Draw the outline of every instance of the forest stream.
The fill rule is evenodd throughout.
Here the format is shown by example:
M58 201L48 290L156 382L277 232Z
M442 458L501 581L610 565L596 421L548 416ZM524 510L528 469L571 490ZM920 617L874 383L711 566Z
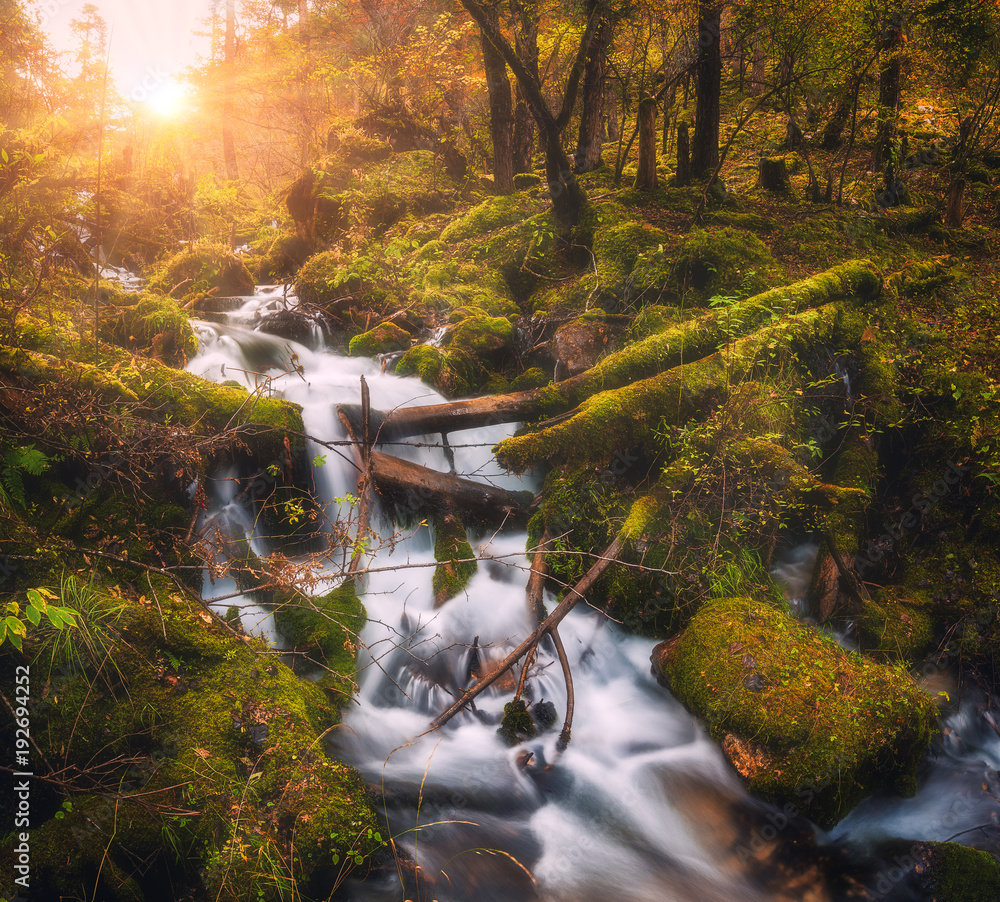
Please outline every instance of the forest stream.
M949 670L924 675L951 689L943 714L943 732L920 767L918 794L908 800L884 794L867 799L827 833L816 828L790 803L779 809L749 796L716 744L650 672L652 641L625 634L600 612L580 604L561 627L575 682L575 719L568 749L558 750L558 730L566 705L566 689L551 642L543 642L526 681L525 700L549 711L553 727L510 748L497 738L497 727L514 686L500 684L439 731L428 728L486 662L499 660L535 626L524 601L529 565L524 531L498 530L469 534L481 566L464 592L436 609L431 583L435 560L431 530L416 517L402 523L380 508L361 598L369 616L360 643L359 690L329 740L332 753L358 768L377 793L396 847L395 863L341 886L338 898L353 900L452 899L458 902L514 902L518 900L697 900L916 899L907 845L924 840L952 840L997 850L1000 741L998 726L975 691L958 692ZM363 375L380 410L440 402L441 396L416 379L384 375L377 360L348 358L324 349L320 333L309 348L253 329L262 311L297 303L275 287L262 287L231 313L195 325L201 347L187 369L216 382L237 379L253 390L268 375L273 393L302 405L306 433L330 445L309 444L309 458L326 458L313 472L320 501L348 518L357 475L336 405L358 402ZM529 475L520 480L499 470L490 449L513 428L498 426L449 434L457 474L512 488L537 488ZM235 498L233 471L216 474L205 520L246 536L259 556L272 550L255 526L252 506ZM221 614L238 605L246 628L283 647L270 614L228 579L205 580L205 597ZM817 546L805 544L779 552L771 572L799 615ZM437 434L389 444L381 449L447 473L452 465ZM328 575L341 573L342 561L330 561Z

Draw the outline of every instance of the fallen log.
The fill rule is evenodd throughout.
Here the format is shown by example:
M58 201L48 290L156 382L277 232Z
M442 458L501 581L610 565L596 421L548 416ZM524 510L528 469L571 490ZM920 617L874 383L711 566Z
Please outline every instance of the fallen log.
M436 513L457 513L467 522L491 526L526 524L528 517L528 509L534 500L532 492L516 492L433 470L415 463L374 451L370 455L370 469L373 485L390 509L403 519L417 514Z
M437 729L445 724L466 705L509 671L521 658L535 647L542 637L556 628L620 554L624 546L623 540L616 537L579 582L569 590L563 600L543 622L498 665L463 693L461 697L433 721L430 730Z
M520 473L543 460L602 465L610 461L618 450L646 443L663 424L679 425L700 416L727 397L731 386L750 376L753 371L787 363L793 349L829 342L835 333L838 307L834 304L787 317L704 358L615 390L601 392L585 400L573 415L529 433L505 439L495 447L496 460L509 470Z
M616 352L579 375L539 389L433 405L397 409L388 413L372 412L372 428L375 440L384 442L415 435L437 433L540 418L568 411L596 393L621 387L713 353L722 344L743 336L777 315L795 313L820 306L837 299L855 297L863 301L877 296L883 287L881 277L869 261L852 261L791 285L773 289L728 307L706 313L695 319L653 335ZM338 409L359 429L361 409L356 405L341 405Z

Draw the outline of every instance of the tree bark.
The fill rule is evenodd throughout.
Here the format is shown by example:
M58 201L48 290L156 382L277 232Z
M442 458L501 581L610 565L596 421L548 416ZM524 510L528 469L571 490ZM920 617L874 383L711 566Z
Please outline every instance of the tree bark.
M490 109L490 127L494 158L493 172L495 189L498 193L507 194L513 190L514 161L513 156L513 137L514 117L510 83L507 74L506 63L503 56L483 31L481 35L481 42ZM496 4L484 7L493 27L499 32L499 12Z
M493 45L502 55L520 85L543 138L546 161L546 177L556 219L567 230L575 226L586 204L586 195L575 178L566 152L562 145L562 132L571 116L589 48L599 23L597 15L591 17L581 38L576 57L569 73L560 111L554 116L545 99L538 76L530 71L525 60L518 55L491 18L486 8L477 0L461 0L462 5L476 22Z
M223 87L224 92L222 117L223 154L227 178L231 181L238 180L239 176L234 137L233 133L235 78L235 53L236 49L235 30L235 0L226 0L226 26L223 64L224 68Z
M944 225L951 227L960 227L964 218L964 195L967 181L959 176L951 185L948 192L947 203L944 219Z
M373 451L370 456L370 469L372 481L377 491L386 500L390 510L409 515L420 514L430 511L442 514L457 513L468 522L493 526L526 524L528 517L528 506L534 498L530 492L516 493L486 484L439 472L393 456Z
M644 98L639 105L638 121L639 135L639 156L637 172L634 187L638 190L654 190L657 185L657 172L656 165L657 143L656 123L657 105L655 98Z
M595 0L588 3L588 15L599 15L601 19L588 53L582 88L582 107L574 169L579 173L592 171L602 165L602 128L607 62L607 52L614 28L608 16L599 11Z
M722 67L720 29L722 4L715 0L699 0L698 42L699 46L695 67L696 87L696 116L691 159L691 170L693 175L700 178L713 173L719 162L719 138L721 75Z
M515 95L513 153L513 167L515 173L526 173L532 170L535 145L535 122L523 90L519 82L515 81ZM517 55L524 60L526 70L534 78L540 81L538 70L538 17L537 0L512 0L517 23L515 37L515 47Z
M677 157L675 183L679 188L689 185L691 181L689 141L689 126L685 123L681 123L677 129Z
M902 86L902 63L903 31L902 24L897 18L885 25L880 39L879 108L877 131L872 164L874 170L879 171L884 168L890 157L896 130L896 122Z

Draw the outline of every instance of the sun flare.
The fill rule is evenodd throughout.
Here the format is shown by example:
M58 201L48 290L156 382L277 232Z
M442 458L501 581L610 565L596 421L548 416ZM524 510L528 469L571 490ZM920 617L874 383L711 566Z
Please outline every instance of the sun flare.
M185 83L172 79L168 79L151 90L145 100L145 105L157 116L163 118L172 118L178 115L185 107L189 92L189 86Z

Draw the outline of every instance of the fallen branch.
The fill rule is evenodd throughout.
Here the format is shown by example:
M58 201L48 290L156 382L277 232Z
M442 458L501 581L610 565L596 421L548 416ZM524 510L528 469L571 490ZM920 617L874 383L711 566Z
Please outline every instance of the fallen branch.
M406 514L429 512L457 513L469 522L492 525L525 523L528 518L528 508L535 498L531 492L514 492L479 482L439 472L412 462L377 452L371 452L370 471L373 484L389 505Z
M564 724L557 743L557 751L562 752L567 748L570 741L575 703L574 685L567 655L557 629L553 628L551 632L552 639L561 665L565 681L567 693L566 710Z
M460 698L432 722L430 729L437 729L444 725L467 704L478 696L507 672L527 653L534 648L543 636L555 629L558 625L593 586L600 577L617 558L623 548L622 540L616 537L580 581L569 591L564 599L542 623L492 671L463 693Z

